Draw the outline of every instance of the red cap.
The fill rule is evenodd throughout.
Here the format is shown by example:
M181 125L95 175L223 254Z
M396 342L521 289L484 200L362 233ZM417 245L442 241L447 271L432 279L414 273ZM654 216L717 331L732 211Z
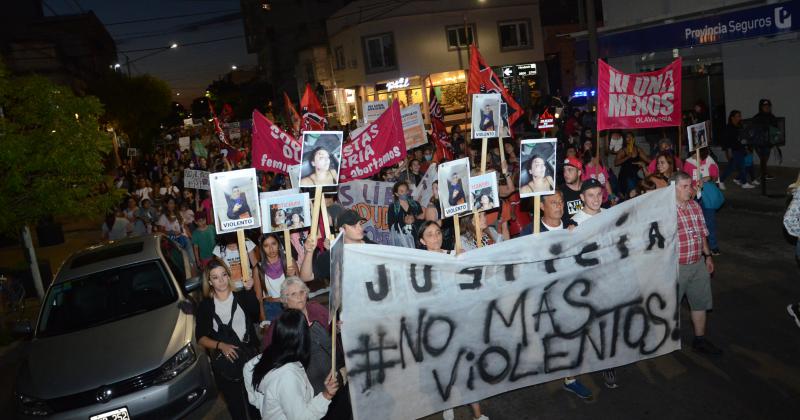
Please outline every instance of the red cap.
M582 171L583 167L583 165L581 161L575 157L566 157L563 162L565 165L569 165L574 167Z

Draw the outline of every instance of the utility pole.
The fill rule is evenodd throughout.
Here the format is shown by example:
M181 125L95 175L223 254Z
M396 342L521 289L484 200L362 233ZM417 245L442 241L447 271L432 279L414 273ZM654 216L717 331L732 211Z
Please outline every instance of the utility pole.
M131 76L131 71L130 60L126 53L125 57L126 59L127 74L130 79Z

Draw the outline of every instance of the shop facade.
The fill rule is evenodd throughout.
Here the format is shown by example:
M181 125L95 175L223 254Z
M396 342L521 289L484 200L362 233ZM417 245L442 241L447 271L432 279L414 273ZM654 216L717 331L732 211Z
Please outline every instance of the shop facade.
M687 112L699 104L705 108L705 116L712 121L713 133L721 133L730 111L739 110L746 119L757 113L759 99L771 99L773 114L786 120L786 144L782 149L782 162L775 152L769 164L800 167L800 141L792 141L793 133L800 131L800 104L796 99L800 78L800 0L755 2L751 1L724 1L696 2L685 1L659 2L655 15L653 5L648 3L636 4L621 0L605 0L603 4L606 27L599 32L597 54L615 68L628 73L649 71L663 67L679 56L683 62L682 109ZM576 56L583 59L582 65L588 65L588 42L584 34L577 34ZM579 69L575 74L586 74ZM578 80L577 85L587 82Z

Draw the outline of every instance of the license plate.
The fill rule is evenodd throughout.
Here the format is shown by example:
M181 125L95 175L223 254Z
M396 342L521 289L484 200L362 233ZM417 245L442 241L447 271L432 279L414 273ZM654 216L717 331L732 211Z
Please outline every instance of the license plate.
M115 410L103 413L90 417L90 420L131 420L127 408L123 407Z

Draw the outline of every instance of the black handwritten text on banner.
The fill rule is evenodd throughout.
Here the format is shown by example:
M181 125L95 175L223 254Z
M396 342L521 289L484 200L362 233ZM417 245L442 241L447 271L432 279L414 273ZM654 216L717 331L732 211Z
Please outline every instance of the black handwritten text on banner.
M418 250L370 245L345 245L343 268L342 336L351 385L350 390L356 419L413 419L511 390L573 375L610 368L665 354L680 348L678 328L675 189L664 188L631 200L592 218L574 231L556 231L519 238L454 256Z

